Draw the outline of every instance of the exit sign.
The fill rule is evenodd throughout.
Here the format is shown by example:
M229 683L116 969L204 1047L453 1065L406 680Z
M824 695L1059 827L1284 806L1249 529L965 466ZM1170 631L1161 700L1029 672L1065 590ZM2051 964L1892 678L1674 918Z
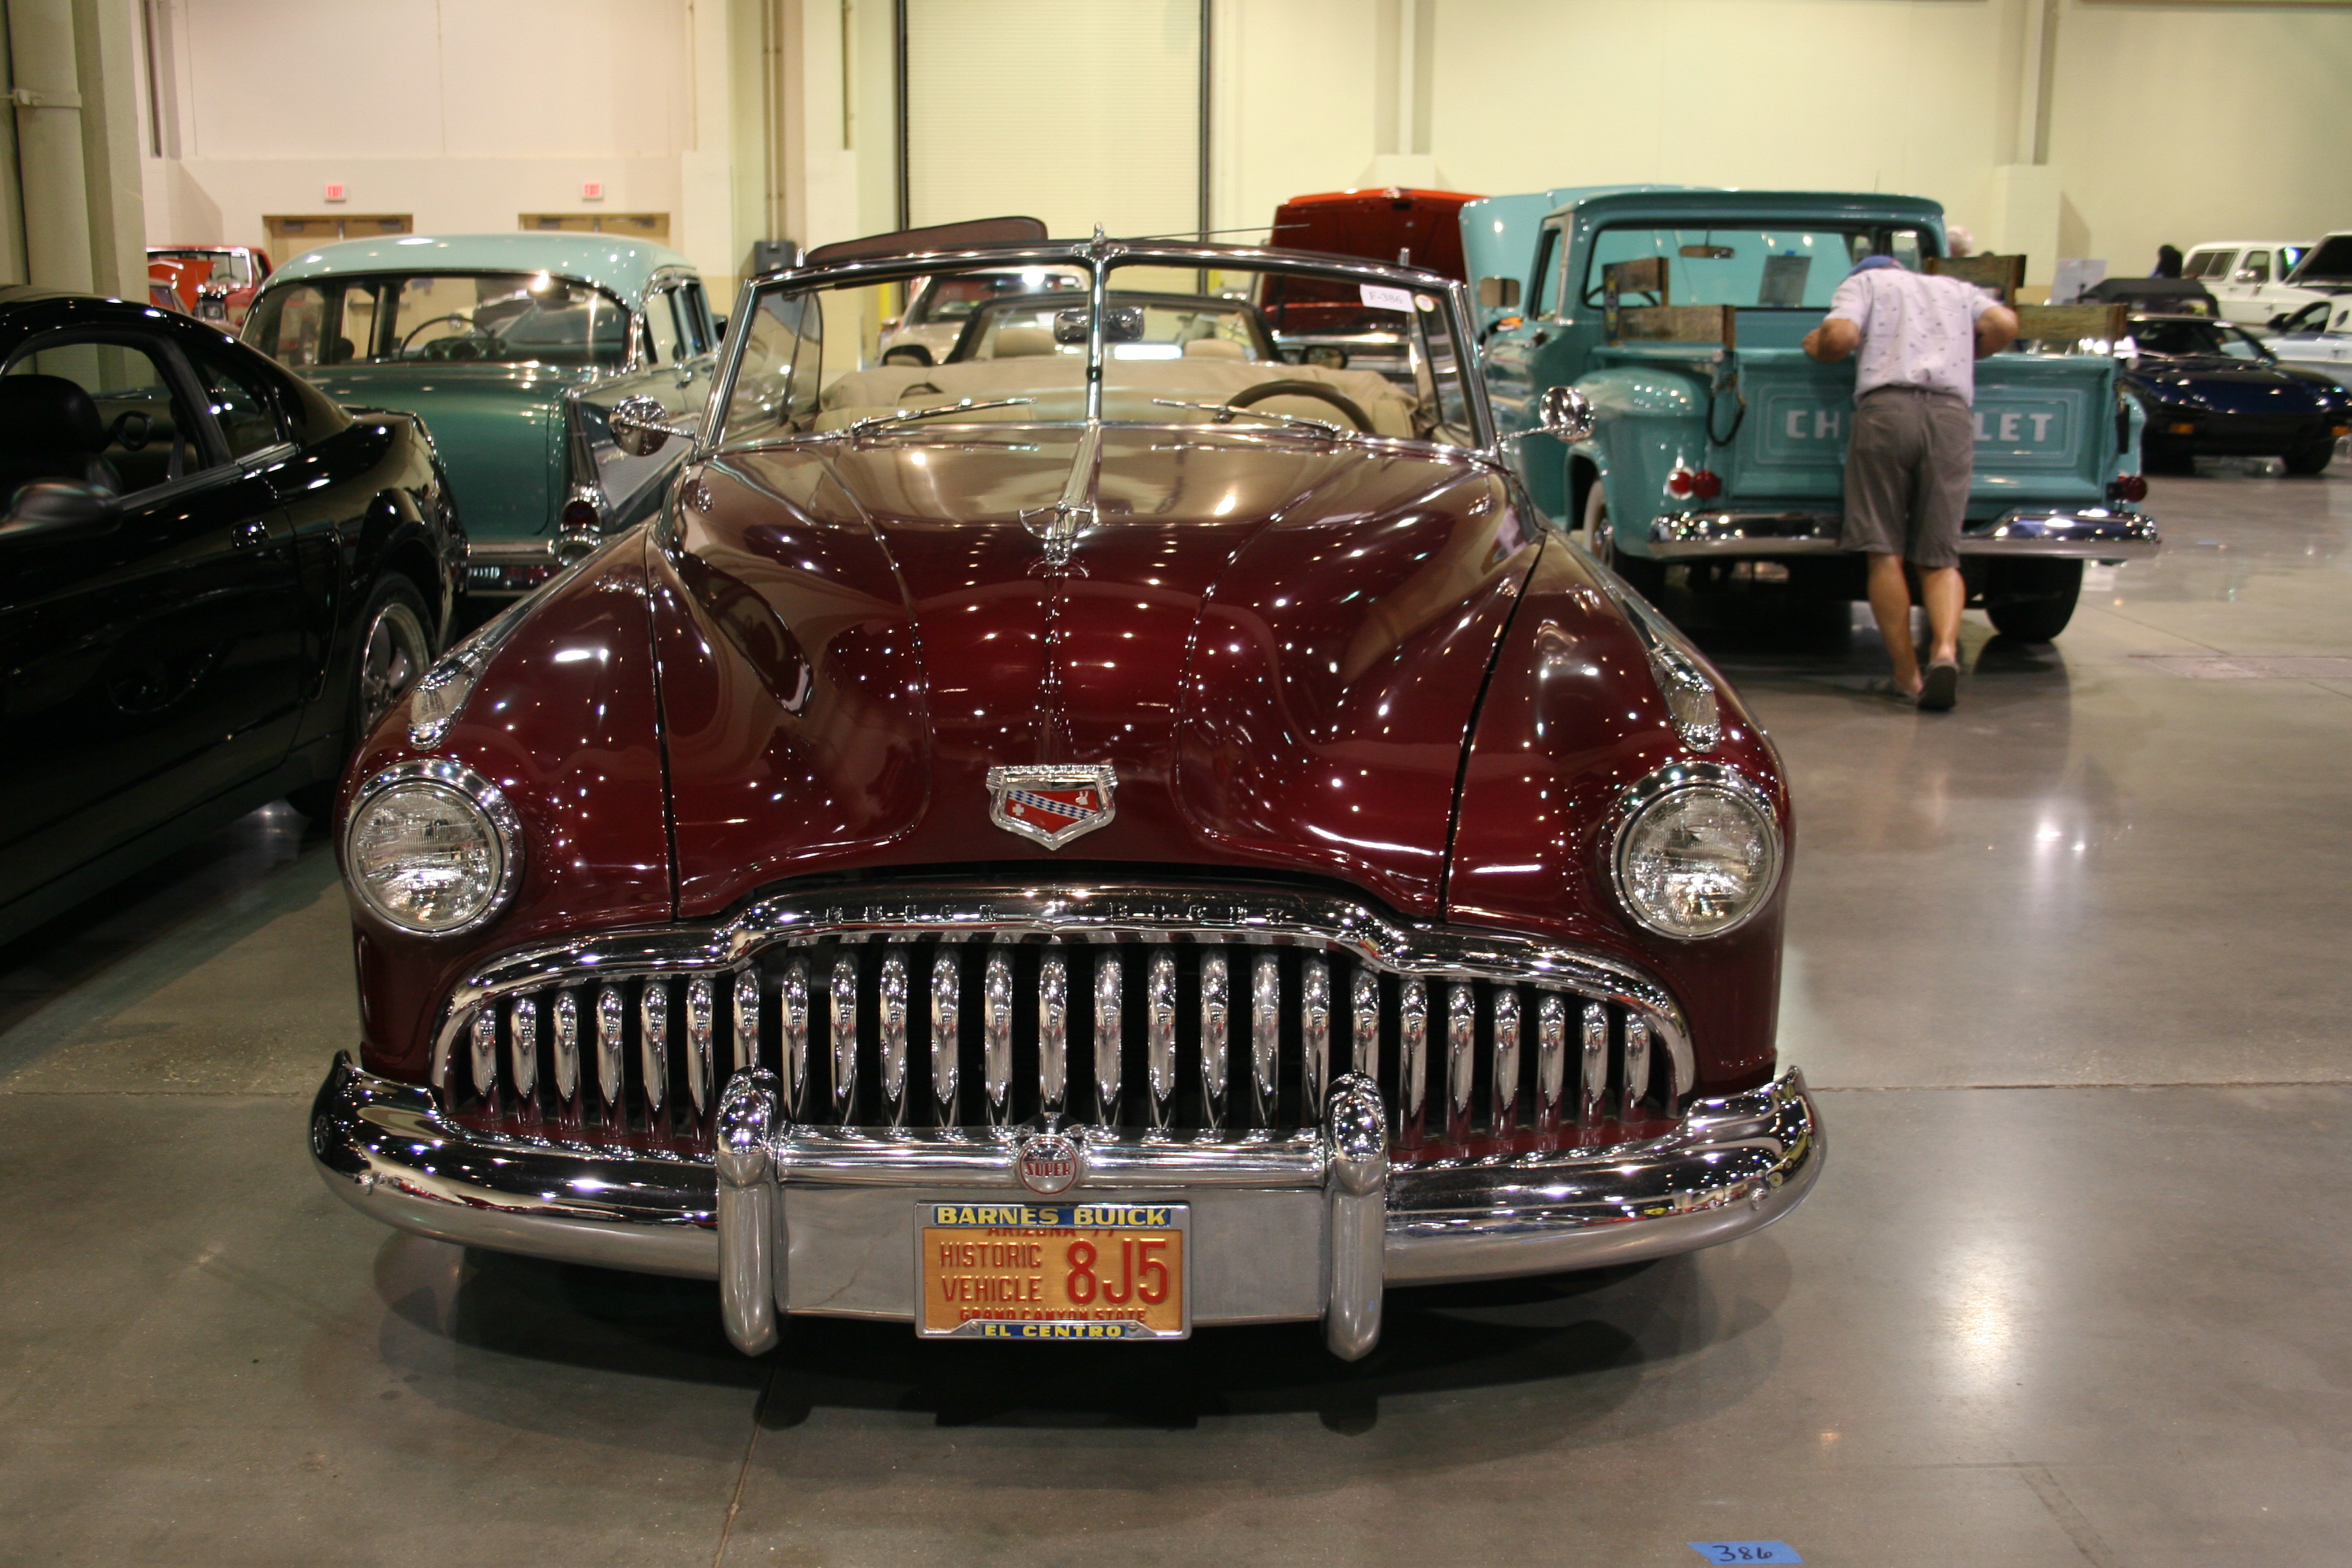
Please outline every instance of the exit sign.
M343 183L327 183L324 187L324 200L331 202L341 202L346 200L346 188Z
M582 199L593 201L604 199L604 184L600 181L583 182L582 188Z

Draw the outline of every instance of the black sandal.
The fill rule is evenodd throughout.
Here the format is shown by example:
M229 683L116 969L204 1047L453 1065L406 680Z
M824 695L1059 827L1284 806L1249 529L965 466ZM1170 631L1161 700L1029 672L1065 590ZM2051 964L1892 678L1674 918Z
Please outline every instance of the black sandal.
M1924 683L1916 705L1924 711L1948 711L1955 706L1959 671L1956 663L1940 662L1929 665L1925 674Z

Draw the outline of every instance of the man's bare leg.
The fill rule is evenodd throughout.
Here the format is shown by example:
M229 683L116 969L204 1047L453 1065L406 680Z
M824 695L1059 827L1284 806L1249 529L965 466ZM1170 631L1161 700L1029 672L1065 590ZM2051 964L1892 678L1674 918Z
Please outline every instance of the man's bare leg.
M1922 590L1930 632L1929 663L1958 663L1957 639L1966 593L1962 573L1955 567L1922 572Z
M1868 557L1868 597L1893 665L1894 688L1905 696L1916 696L1924 682L1912 640L1910 597L1901 556L1872 552ZM1957 632L1958 601L1955 597L1952 617L1955 637ZM1956 585L1959 574L1951 571Z

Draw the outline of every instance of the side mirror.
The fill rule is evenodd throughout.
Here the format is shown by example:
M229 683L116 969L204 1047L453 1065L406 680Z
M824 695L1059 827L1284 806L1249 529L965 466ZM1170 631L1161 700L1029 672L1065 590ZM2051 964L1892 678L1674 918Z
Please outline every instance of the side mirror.
M928 346L917 343L895 345L882 353L881 362L884 365L898 364L929 366L936 363Z
M649 457L659 450L675 432L667 421L667 410L658 399L647 396L633 396L621 399L606 416L615 446L631 457Z
M1538 428L1557 439L1571 443L1589 438L1595 427L1597 416L1590 399L1578 389L1563 385L1555 385L1546 389L1539 396L1537 407Z
M1482 308L1507 310L1517 309L1520 299L1521 282L1517 278L1490 277L1479 278L1477 287L1477 301Z
M22 487L16 492L7 519L0 521L0 544L35 539L61 541L95 535L111 530L120 521L122 507L119 496L103 487L68 480L36 480Z

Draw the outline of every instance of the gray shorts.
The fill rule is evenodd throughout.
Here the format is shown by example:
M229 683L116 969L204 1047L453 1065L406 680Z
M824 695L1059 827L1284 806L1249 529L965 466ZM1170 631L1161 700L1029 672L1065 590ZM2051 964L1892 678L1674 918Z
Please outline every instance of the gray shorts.
M1954 395L1909 387L1882 387L1862 396L1854 416L1844 471L1844 508L1842 545L1848 550L1904 556L1923 570L1958 566L1958 548L1972 476L1975 424L1969 404Z

